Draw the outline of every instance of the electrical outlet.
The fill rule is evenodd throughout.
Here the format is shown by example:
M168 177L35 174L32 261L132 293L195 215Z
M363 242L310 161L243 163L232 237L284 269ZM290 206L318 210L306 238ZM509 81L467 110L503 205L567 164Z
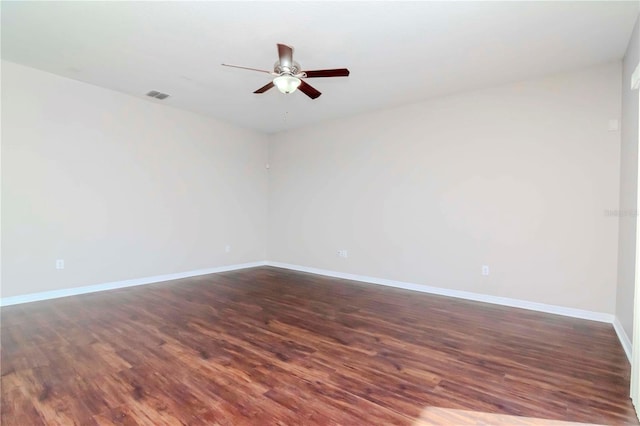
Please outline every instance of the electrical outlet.
M56 262L56 269L60 270L64 269L64 259L57 259Z
M231 251L231 245L226 245L225 247L225 251L226 253L230 253Z
M484 276L488 276L490 272L489 267L488 265L482 265L482 275Z
M338 256L342 258L348 258L348 251L346 250L338 250L337 253Z

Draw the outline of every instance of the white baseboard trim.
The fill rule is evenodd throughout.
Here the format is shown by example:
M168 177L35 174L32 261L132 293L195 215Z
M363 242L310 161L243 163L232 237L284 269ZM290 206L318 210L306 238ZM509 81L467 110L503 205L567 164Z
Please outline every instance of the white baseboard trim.
M258 261L248 263L223 266L149 277L126 280L79 287L0 298L0 307L77 295L149 284L222 272L245 269L262 266L270 266L326 276L416 291L426 293L446 296L524 309L613 324L615 330L627 357L631 360L631 342L618 319L612 314L583 310L522 300L449 289L379 278L339 272L272 261Z
M631 362L632 348L631 340L626 333L622 325L617 317L615 317L613 322L613 326L619 339L627 357L630 363Z
M446 296L524 309L607 323L613 323L615 316L611 314L577 309L522 300L449 289L385 279L327 270L284 263L268 261L265 263L270 266L310 273L344 279L411 290L426 293Z
M58 290L34 293L3 298L0 298L0 306L7 306L25 303L52 299L70 296L109 290L155 283L197 276L256 267L266 265L267 261L258 261L249 263L229 265L183 272L163 275L119 281L87 286L70 288Z

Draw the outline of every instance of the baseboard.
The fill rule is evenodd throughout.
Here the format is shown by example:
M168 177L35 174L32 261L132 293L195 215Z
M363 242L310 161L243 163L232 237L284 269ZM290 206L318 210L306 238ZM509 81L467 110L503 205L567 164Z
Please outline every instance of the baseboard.
M457 290L448 289L392 280L333 271L284 263L278 262L267 261L266 265L282 268L332 277L410 290L426 293L446 296L469 300L525 309L583 319L601 322L610 323L614 322L615 315L604 313L577 309L528 301Z
M149 284L203 275L250 268L268 265L276 267L326 276L416 291L426 293L440 295L513 307L612 324L627 356L631 360L631 343L620 322L614 315L610 314L539 303L522 300L449 289L379 278L339 272L278 262L266 261L230 265L156 276L79 287L0 298L0 307L77 295Z
M632 346L631 341L624 329L622 325L617 317L615 317L613 322L613 326L619 339L622 346L629 361L631 363Z
M88 286L70 288L58 290L34 293L3 298L0 298L0 306L7 306L25 303L52 299L70 296L103 291L136 286L180 279L203 275L263 266L268 263L264 261L230 265L169 274L127 280L105 283Z

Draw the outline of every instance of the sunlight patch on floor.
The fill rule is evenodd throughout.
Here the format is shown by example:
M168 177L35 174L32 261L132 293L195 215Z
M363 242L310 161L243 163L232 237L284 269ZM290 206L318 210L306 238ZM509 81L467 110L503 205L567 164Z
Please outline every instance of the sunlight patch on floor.
M426 407L421 413L419 418L414 421L413 426L453 425L453 424L461 426L469 425L516 426L555 426L588 425L585 423L579 423L559 421L529 417L524 417L471 411L455 409L450 409L435 407Z

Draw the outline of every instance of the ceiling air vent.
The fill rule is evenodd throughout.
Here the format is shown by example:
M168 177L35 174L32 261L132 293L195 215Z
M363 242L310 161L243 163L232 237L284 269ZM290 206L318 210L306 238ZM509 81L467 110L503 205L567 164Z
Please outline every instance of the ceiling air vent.
M146 95L150 97L153 97L157 99L163 100L169 97L170 95L156 91L151 91L146 94Z

